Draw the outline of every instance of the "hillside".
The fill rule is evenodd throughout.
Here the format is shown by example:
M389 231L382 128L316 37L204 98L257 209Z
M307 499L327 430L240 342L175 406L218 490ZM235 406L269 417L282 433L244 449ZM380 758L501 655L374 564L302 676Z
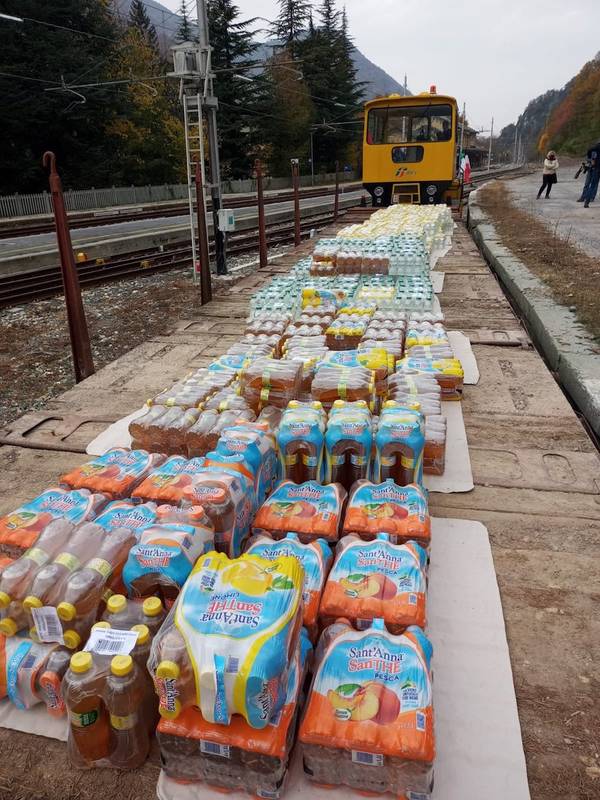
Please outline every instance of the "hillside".
M502 129L497 141L495 148L499 158L506 159L512 158L515 140L515 134L517 125L524 144L526 156L530 158L535 158L541 133L544 129L552 111L565 96L568 90L568 86L558 90L550 90L530 101L518 120L516 124L511 124Z
M353 58L357 69L357 79L365 84L365 99L369 99L378 95L386 95L392 93L404 94L403 86L395 79L371 61L359 50L354 48ZM145 0L146 8L151 21L155 25L161 48L166 53L173 42L180 25L180 17L154 0ZM256 53L257 60L264 60L270 56L273 43L266 43L258 46ZM115 0L114 4L120 17L126 17L132 0Z
M553 109L545 126L539 144L542 150L553 148L574 156L582 156L590 146L600 140L600 52L595 58L586 64L575 78L569 83L561 100Z

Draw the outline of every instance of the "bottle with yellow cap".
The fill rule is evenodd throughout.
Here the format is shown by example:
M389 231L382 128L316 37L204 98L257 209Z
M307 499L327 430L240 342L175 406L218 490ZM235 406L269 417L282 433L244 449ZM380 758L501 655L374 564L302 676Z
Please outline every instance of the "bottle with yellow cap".
M102 620L110 624L111 627L118 629L126 630L138 622L139 612L136 608L138 604L134 601L130 600L123 594L113 594L107 601L105 610L102 615Z
M185 707L196 704L196 686L193 670L184 639L176 626L172 625L161 638L156 651L157 665L154 672L154 680L155 690L159 697L159 714L166 719L175 719Z
M141 624L148 627L151 639L158 632L166 616L166 611L160 598L158 597L150 597L143 600L142 607Z
M136 624L130 629L136 631L138 635L136 645L131 653L133 659L137 665L144 680L145 688L144 715L150 736L155 730L159 718L153 682L147 667L147 663L150 655L152 641L152 637L149 628L143 624Z
M118 655L112 659L109 674L106 679L105 699L109 715L112 745L110 759L111 765L123 769L134 769L142 765L148 756L150 742L148 731L146 710L149 700L143 675L131 655Z
M47 605L56 605L60 600L66 580L99 550L104 539L107 535L103 528L93 523L86 523L75 530L59 553L52 562L48 563L37 572L28 593L23 602L23 606L27 611Z
M72 523L64 519L57 519L48 524L39 536L35 545L27 550L23 555L5 568L0 577L0 609L7 609L10 603L15 600L22 601L27 593L32 580L36 572L52 558L59 553L66 543L74 528Z
M106 589L115 586L121 575L122 569L131 548L136 541L135 534L129 528L117 528L105 535L95 555L81 568L72 573L65 582L57 608L57 612L65 628L76 632L82 637L87 635L92 624L97 618L100 605Z
M63 697L69 716L69 753L72 763L77 766L92 766L98 761L109 758L112 744L109 717L103 697L105 685L105 678L100 666L95 663L91 653L83 651L72 655L69 668L64 676L62 686Z

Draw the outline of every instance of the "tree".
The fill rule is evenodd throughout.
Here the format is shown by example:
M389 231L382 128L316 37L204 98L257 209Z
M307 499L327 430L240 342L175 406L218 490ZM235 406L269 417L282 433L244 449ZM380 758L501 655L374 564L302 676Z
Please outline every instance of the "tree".
M3 133L0 151L0 193L37 191L48 188L47 174L40 161L45 150L54 150L65 188L100 186L110 182L111 153L106 146L104 129L114 112L114 89L102 86L79 90L80 96L70 91L44 91L60 86L62 75L66 83L91 83L106 79L106 55L111 53L118 35L118 29L105 4L99 0L65 0L51 4L44 0L3 0L2 9L5 14L25 17L71 28L67 31L26 21L22 23L3 21L0 27L0 71L21 77L0 76L0 129Z
M155 26L153 25L147 12L143 0L132 0L129 13L129 25L139 30L150 45L158 51L159 47L158 37Z
M334 0L322 0L318 11L321 23L319 27L309 32L300 45L300 53L303 63L303 70L314 103L313 133L315 169L333 170L335 160L357 162L357 149L355 145L359 142L359 125L355 124L361 106L362 86L356 79L356 70L353 59L353 46L349 36L347 18L345 10L341 13L336 10Z
M175 41L179 43L187 42L193 40L194 36L191 23L190 23L186 6L185 0L181 0L181 6L179 12L179 16L182 18L177 32L175 36Z
M298 47L304 33L311 14L311 8L309 0L278 0L279 9L279 13L275 22L274 33L277 37L287 48L294 59L297 55Z
M117 112L106 127L107 143L111 153L110 170L113 182L123 184L157 184L177 182L184 179L186 174L184 132L179 109L174 109L173 89L166 80L147 82L136 77L156 75L160 57L138 26L130 26L123 31L111 65L111 79L116 80L131 80L124 86L118 86L119 93L112 103Z
M214 88L219 100L218 125L222 175L226 177L236 178L249 176L252 168L254 146L258 138L257 118L259 97L259 87L250 76L253 62L252 57L255 50L252 35L248 28L252 21L239 21L239 10L232 0L209 0L208 9L209 32L212 50L212 67L215 72Z

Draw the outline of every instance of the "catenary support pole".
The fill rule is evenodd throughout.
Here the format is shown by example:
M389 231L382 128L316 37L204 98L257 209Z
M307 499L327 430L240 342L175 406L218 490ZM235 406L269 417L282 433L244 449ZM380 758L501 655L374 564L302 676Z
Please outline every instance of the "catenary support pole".
M197 161L195 175L196 199L198 231L198 263L201 293L201 304L204 305L212 300L212 291L208 239L208 233L206 223L206 211L201 166Z
M494 121L493 116L491 122L490 137L488 154L488 158L487 171L489 172L491 168L492 146L493 139Z
M60 177L56 169L56 161L54 152L47 151L43 156L43 165L50 168L49 183L55 221L57 240L61 263L61 268L76 383L80 382L95 373L89 336L77 270L75 263Z
M334 221L338 220L339 212L339 162L337 159L335 162L335 183L334 206Z
M266 229L265 213L263 187L263 182L262 165L260 160L256 158L255 166L257 189L258 224L259 230L259 260L260 268L266 267L268 258L267 252Z
M226 235L219 227L219 211L222 206L222 199L216 111L219 103L213 92L213 76L211 66L211 49L210 45L207 6L206 0L196 0L198 35L198 47L200 66L200 77L204 84L203 99L207 122L207 132L211 180L211 193L217 274L227 274L226 255Z
M294 200L294 240L295 246L299 246L301 242L300 227L300 210L299 187L299 165L297 159L292 159L292 176Z

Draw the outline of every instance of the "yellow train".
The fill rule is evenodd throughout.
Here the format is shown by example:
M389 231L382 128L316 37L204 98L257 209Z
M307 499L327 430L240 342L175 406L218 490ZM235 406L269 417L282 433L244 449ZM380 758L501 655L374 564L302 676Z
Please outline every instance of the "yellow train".
M395 94L375 99L365 104L365 114L363 144L363 187L371 194L373 206L386 206L398 203L426 204L443 202L456 205L460 197L461 185L458 179L457 152L458 108L454 97L438 95L433 85L429 91L415 96L403 96Z

